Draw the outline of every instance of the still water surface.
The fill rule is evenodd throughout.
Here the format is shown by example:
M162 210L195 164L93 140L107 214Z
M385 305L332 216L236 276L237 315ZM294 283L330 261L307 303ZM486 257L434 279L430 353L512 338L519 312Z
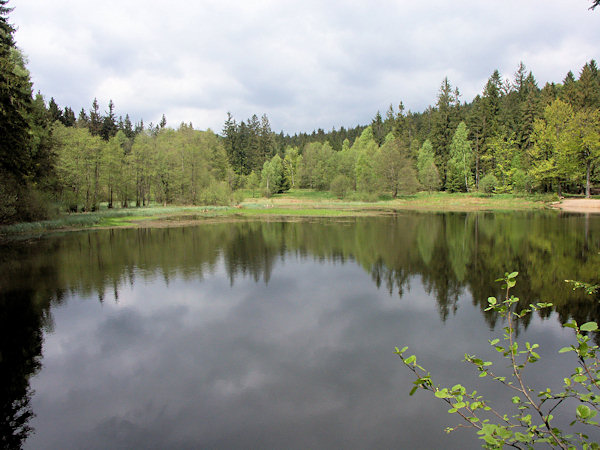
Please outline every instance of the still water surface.
M572 316L579 321L600 320L598 301L571 291L564 279L596 280L600 263L600 218L574 215L572 214L405 214L389 217L283 222L237 222L164 229L112 230L69 234L7 245L1 248L0 316L2 399L2 441L34 449L129 448L479 448L471 432L460 430L448 436L443 429L457 423L442 403L421 391L409 398L412 376L393 353L394 347L408 345L442 383L475 386L502 405L501 390L481 380L462 360L465 352L491 356L487 339L502 335L502 321L483 311L488 295L501 295L495 279L505 271L519 270L517 293L525 302L545 300L557 305L543 317L534 316L519 331L521 339L542 344L540 368L527 374L532 384L551 378L557 387L575 363L556 351L571 342L571 334L560 325Z

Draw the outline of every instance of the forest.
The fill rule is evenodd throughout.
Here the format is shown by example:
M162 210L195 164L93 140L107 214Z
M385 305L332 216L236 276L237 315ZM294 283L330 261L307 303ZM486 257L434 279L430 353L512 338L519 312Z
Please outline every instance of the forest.
M394 197L425 191L504 193L525 194L535 192L593 194L594 183L600 179L600 78L596 62L592 59L575 73L569 71L561 82L549 82L541 87L522 61L509 78L494 70L477 97L463 102L459 89L446 78L442 81L434 104L421 112L406 111L402 103L375 114L370 124L291 135L272 131L267 114L238 121L229 113L220 132L196 130L190 122L170 127L164 115L158 124L132 123L128 114L118 116L112 99L104 112L95 98L89 110L82 109L77 115L69 106L60 107L52 97L47 101L41 92L34 93L25 58L14 40L15 27L9 23L7 0L0 0L0 186L0 223L40 220L65 212L92 211L101 208L144 206L153 203L203 205L239 203L250 190L268 196L294 188L329 190L338 197L373 202L383 195Z

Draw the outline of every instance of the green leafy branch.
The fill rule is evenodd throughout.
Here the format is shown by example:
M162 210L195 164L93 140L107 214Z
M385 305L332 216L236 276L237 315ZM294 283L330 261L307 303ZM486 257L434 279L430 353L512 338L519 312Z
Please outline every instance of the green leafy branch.
M572 425L579 423L596 428L600 426L594 419L600 409L600 364L597 345L593 345L587 333L599 331L596 322L588 322L579 326L574 320L563 326L574 329L576 344L560 349L559 353L575 352L578 364L570 377L564 379L563 389L559 392L554 392L549 388L537 391L528 385L523 376L524 368L541 360L537 350L540 345L527 342L522 346L516 341L514 323L532 312L552 306L551 302L531 304L526 308L515 311L519 299L509 293L515 285L518 272L512 272L497 280L504 282L505 298L501 301L493 297L488 298L488 306L484 311L494 311L507 320L503 336L489 341L490 345L510 363L510 374L506 376L494 373L492 369L493 363L479 358L474 355L465 354L465 361L475 366L482 378L487 377L503 385L513 392L511 400L515 409L510 415L499 411L475 391L470 392L463 386L459 384L449 388L435 384L429 372L418 364L415 355L404 357L407 347L395 350L403 362L416 376L410 395L421 389L431 392L450 406L448 413L459 415L463 419L458 426L446 428L447 433L459 428L473 428L484 442L483 448L501 448L505 446L522 449L531 448L536 444L544 443L553 448L571 449L579 446L584 449L599 449L599 444L591 441L588 435L580 432L569 434L553 425L554 414L567 408L565 400L572 399L578 402L575 410L564 412L573 415ZM592 286L580 282L574 288L584 288L589 294Z

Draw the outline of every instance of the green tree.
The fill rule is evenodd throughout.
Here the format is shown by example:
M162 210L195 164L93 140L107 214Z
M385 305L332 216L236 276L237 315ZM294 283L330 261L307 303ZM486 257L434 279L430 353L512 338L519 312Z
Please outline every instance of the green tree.
M76 211L81 204L85 211L96 210L100 200L101 182L102 158L104 143L98 136L92 136L86 128L66 128L62 124L55 127L55 136L58 145L57 172L62 185L62 200L66 207Z
M290 188L295 188L297 183L298 174L298 170L302 157L299 153L297 147L292 147L288 146L285 150L284 158L283 162L284 170L284 175Z
M436 166L440 168L443 187L446 186L448 160L450 157L450 147L452 140L452 134L459 120L459 109L460 105L459 98L459 94L457 89L453 89L447 77L446 76L441 85L439 91L435 110L432 121L432 129L430 137L436 156Z
M98 98L94 98L91 109L90 110L89 121L88 125L90 133L94 136L101 135L102 131L103 120L99 110L99 105L97 99Z
M118 130L118 127L116 122L116 118L114 110L114 104L112 100L110 100L108 105L109 109L105 116L102 119L100 134L102 138L106 141L115 136Z
M281 159L279 155L275 155L270 161L265 161L261 175L262 175L262 182L266 193L269 197L275 193L281 192L280 191L283 179L283 167Z
M374 170L379 188L385 191L391 191L393 198L396 198L399 192L408 194L413 193L417 190L418 183L413 165L414 164L405 145L390 132L386 137L383 145L375 155L373 163Z
M417 164L417 171L418 179L422 186L430 192L439 189L440 185L440 179L437 167L435 164L435 154L431 142L427 139L423 144L418 153Z
M31 125L32 97L31 84L24 57L17 48L13 36L15 29L8 21L8 14L13 10L7 6L8 0L0 0L0 181L1 188L0 197L0 222L10 222L26 215L26 206L20 200L28 191L32 163L31 140Z
M252 193L252 197L254 198L255 197L256 189L259 188L260 182L260 180L257 174L253 171L248 175L248 176L246 180L246 188L250 189Z
M469 187L473 184L472 177L472 166L473 154L470 141L468 139L468 131L465 123L461 122L458 126L453 136L450 151L450 159L448 163L448 174L447 187L452 191L469 191Z
M549 190L552 186L556 187L558 195L562 194L562 184L569 179L573 169L568 155L573 152L577 144L570 130L570 126L575 113L570 105L558 99L545 108L543 119L535 120L533 136L533 145L529 152L532 163L530 174L536 182L546 190Z
M102 169L103 183L107 187L108 208L113 208L115 195L117 190L117 186L123 182L122 164L123 156L123 149L127 139L125 135L121 130L115 136L111 137L104 147L102 155L103 171Z
M585 178L585 190L586 198L590 198L591 179L592 171L597 167L600 160L600 110L596 109L583 109L575 114L570 127L571 132L576 143L567 147L568 152L567 157L572 160L574 167L585 167L585 175L580 178Z

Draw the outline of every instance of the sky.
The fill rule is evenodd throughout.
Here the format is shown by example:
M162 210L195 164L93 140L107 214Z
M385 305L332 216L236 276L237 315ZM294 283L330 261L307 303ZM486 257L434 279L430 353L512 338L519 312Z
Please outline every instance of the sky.
M25 53L35 90L78 113L82 107L88 110L95 97L104 112L112 98L118 116L128 113L133 121L158 122L165 113L169 127L191 122L195 128L221 132L228 111L238 121L267 114L273 131L290 133L368 124L379 109L383 115L391 103L396 110L401 100L407 110L419 112L434 104L444 76L460 91L462 102L474 99L495 69L511 80L521 60L533 73L541 87L547 82L561 82L570 69L577 77L583 65L591 59L600 59L600 8L590 12L588 0L506 0L499 2L476 0L443 1L375 0L370 1L202 0L195 1L117 0L94 1L88 0L12 0L9 20L18 28L15 37L18 47Z

